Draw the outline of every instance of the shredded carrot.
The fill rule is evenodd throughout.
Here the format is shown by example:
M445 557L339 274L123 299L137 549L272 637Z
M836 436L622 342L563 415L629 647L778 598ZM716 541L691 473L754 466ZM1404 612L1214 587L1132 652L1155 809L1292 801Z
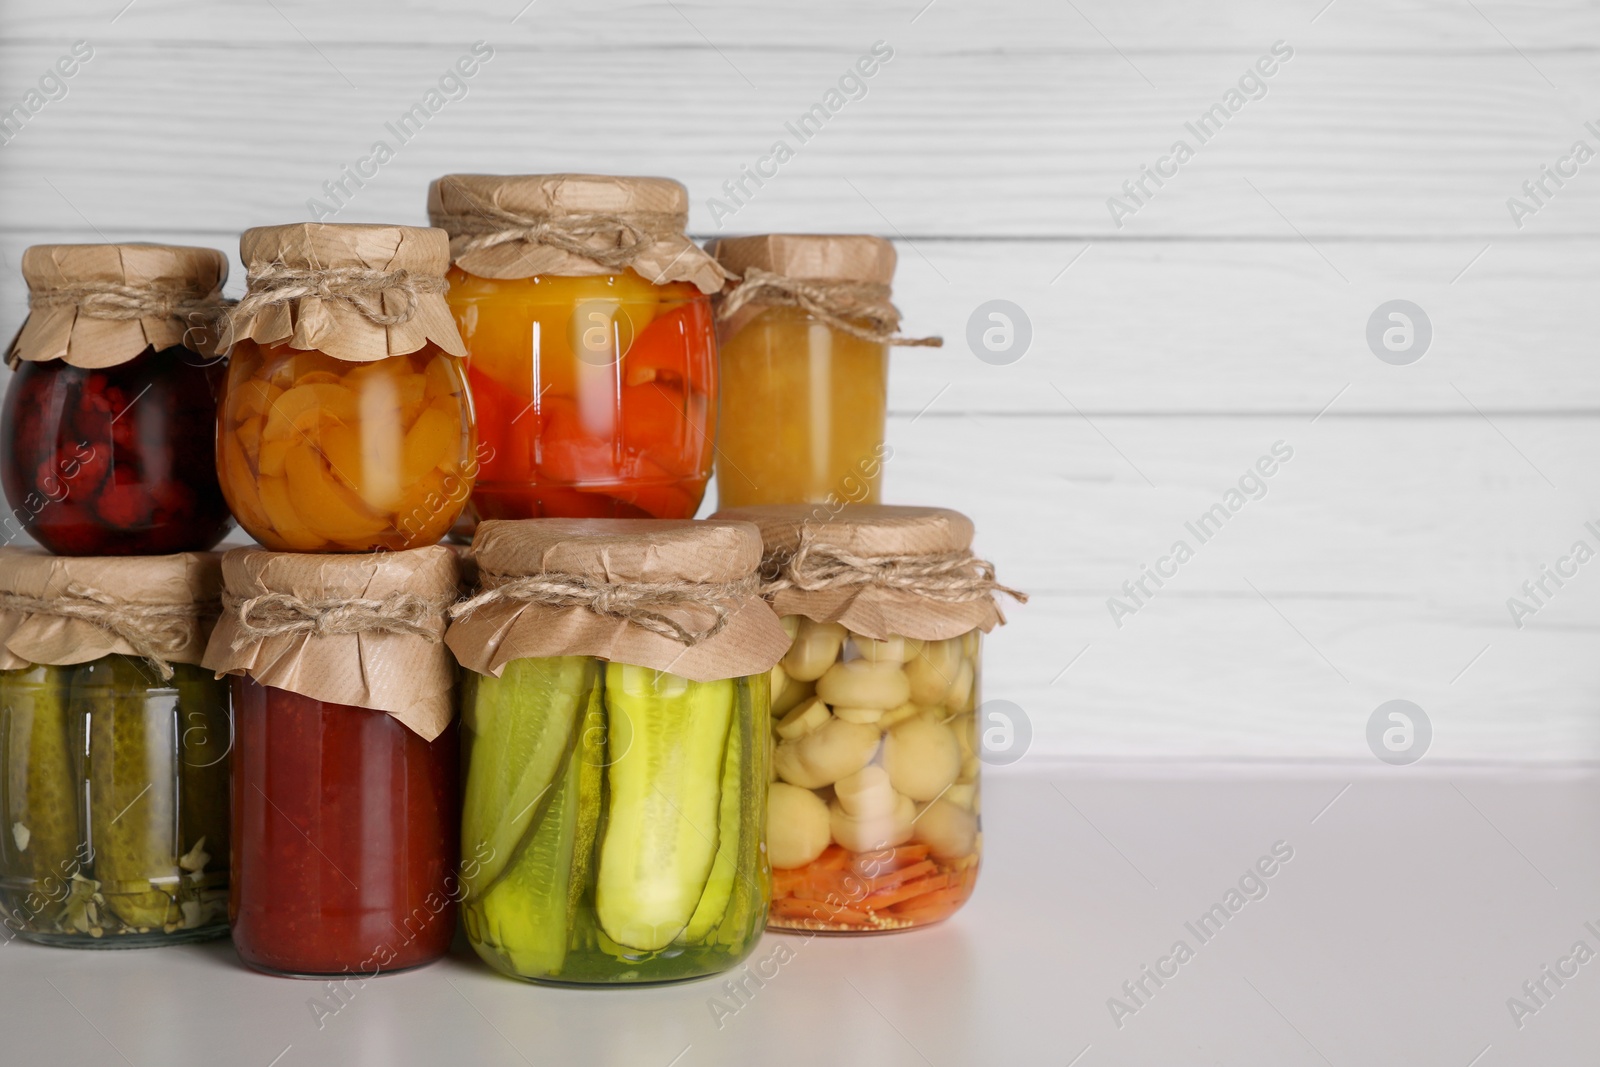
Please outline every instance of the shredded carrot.
M873 894L864 899L861 903L864 908L883 909L905 902L916 904L915 898L943 889L949 885L951 876L947 873L938 873L922 878L916 878Z
M921 922L936 921L954 912L967 898L970 894L964 887L952 886L927 893L915 899L906 901L889 912L896 917Z
M773 913L780 918L811 920L823 922L866 924L870 922L869 916L864 912L849 908L835 906L822 901L796 898L791 898L773 902Z
M876 876L917 862L926 858L929 852L929 846L918 843L854 854L852 865L857 872L869 876Z
M920 862L865 881L867 894L871 894L894 886L932 873L937 870L937 866L933 861L925 860Z
M807 869L814 870L839 870L844 868L850 858L850 853L838 845L830 845L824 851Z

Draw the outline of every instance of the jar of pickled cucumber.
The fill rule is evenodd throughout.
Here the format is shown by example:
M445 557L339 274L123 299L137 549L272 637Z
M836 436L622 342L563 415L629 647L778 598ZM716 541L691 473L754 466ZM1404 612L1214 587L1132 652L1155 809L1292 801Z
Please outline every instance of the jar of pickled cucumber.
M230 363L217 432L216 460L227 501L246 532L269 549L306 552L401 550L434 544L449 530L469 498L477 467L472 411L461 360L464 349L443 298L448 238L439 230L393 226L298 224L246 230L240 253L250 271L249 290L229 318Z
M715 262L684 235L689 199L683 185L667 179L584 175L449 175L431 183L428 206L432 223L450 231L452 258L448 299L464 338L480 436L487 446L472 502L477 518L512 519L546 516L690 518L696 512L711 472L717 397L716 353L709 298L726 280Z
M377 976L432 962L449 951L462 884L457 874L459 807L454 663L441 642L447 608L458 597L458 562L451 548L433 546L404 552L352 555L281 553L252 548L231 550L223 559L223 611L203 659L206 668L232 676L237 735L232 759L233 837L230 913L235 946L246 965L266 972L296 977Z
M23 254L22 274L29 287L30 314L8 353L13 372L0 417L0 478L12 510L5 520L9 540L23 529L49 550L68 555L145 555L208 549L220 541L232 524L209 449L193 447L212 434L223 369L214 355L214 324L228 267L224 255L212 249L161 245L34 245Z
M446 640L468 672L464 692L463 917L468 937L481 958L506 975L555 984L640 984L688 979L732 969L752 950L764 924L769 902L768 866L763 843L768 755L768 672L789 643L774 614L752 591L760 539L749 524L681 521L550 519L483 522L474 541L482 591L458 607Z
M726 510L714 517L754 522L764 540L763 587L793 638L789 650L773 672L773 779L769 793L768 841L774 875L770 927L849 933L899 930L939 922L959 909L973 891L981 860L980 736L981 636L1003 620L994 593L1025 597L995 583L992 566L972 555L973 524L958 512L931 508L852 506L837 514L797 505Z
M897 257L889 241L864 235L772 235L718 239L708 249L740 282L719 299L717 313L721 363L721 408L716 469L719 507L806 502L876 503L880 500L882 466L889 453L885 441L889 346L894 345L939 345L939 338L909 339L896 336L900 317L889 297Z
M198 666L219 589L218 557L206 552L153 557L51 557L32 549L0 548L0 871L0 923L25 940L66 947L133 948L213 938L227 932L229 834L228 755L232 740L227 686Z

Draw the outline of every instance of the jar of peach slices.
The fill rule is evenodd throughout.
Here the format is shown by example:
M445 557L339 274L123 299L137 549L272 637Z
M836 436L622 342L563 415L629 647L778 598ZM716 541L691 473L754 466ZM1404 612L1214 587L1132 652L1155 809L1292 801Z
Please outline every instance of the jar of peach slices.
M979 703L981 635L1005 620L993 598L996 592L1025 597L996 583L992 566L972 555L973 524L964 515L945 509L859 505L834 516L813 505L726 509L715 517L757 523L764 540L763 588L791 634L792 646L772 675L773 779L769 788L768 846L773 876L772 928L846 932L883 932L936 923L954 913L972 894L981 860Z

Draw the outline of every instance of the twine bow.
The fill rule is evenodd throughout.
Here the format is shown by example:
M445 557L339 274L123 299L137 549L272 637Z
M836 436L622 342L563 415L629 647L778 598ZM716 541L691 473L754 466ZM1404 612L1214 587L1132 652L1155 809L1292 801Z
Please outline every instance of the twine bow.
M290 634L308 634L320 637L375 632L421 637L431 643L439 643L446 604L411 593L395 593L383 599L304 599L290 594L273 592L245 598L224 592L221 606L231 614L240 631L232 643L235 651L253 641Z
M198 638L199 619L215 613L216 603L160 604L128 601L77 583L67 585L63 594L48 599L15 594L0 594L0 611L16 612L67 619L89 623L111 634L124 643L133 654L152 663L163 680L170 680L175 672L167 658L185 649Z
M625 215L602 213L521 215L491 205L476 214L434 216L433 223L451 233L452 257L457 260L470 253L516 241L553 248L616 271L632 265L637 258L660 240L681 235L684 220L678 215L654 212L630 212Z
M726 320L748 305L759 304L802 308L834 329L871 343L899 346L942 347L941 337L911 338L897 336L901 314L890 301L890 287L880 283L844 281L818 281L793 278L751 266L746 270L740 283L724 297L717 314L718 320ZM865 327L852 320L865 321Z
M869 587L893 590L944 603L966 603L989 599L996 593L1002 593L1021 603L1027 603L1027 594L997 582L993 563L976 558L970 550L925 554L858 555L817 541L805 534L796 550L771 554L763 564L761 594L767 597L791 588L811 592Z
M312 297L350 307L378 326L396 326L410 321L417 312L420 294L440 294L446 291L445 279L436 275L414 273L408 270L384 271L362 268L297 268L277 263L251 270L248 279L248 293L231 309L230 320L236 326L248 322L258 311ZM399 298L401 309L392 314L385 312L385 304L392 298Z
M621 619L690 648L721 633L741 601L756 592L756 582L752 577L729 583L664 582L605 583L577 574L548 573L518 577L484 574L485 591L453 607L449 614L457 619L487 604L511 600L561 608L582 607L596 614ZM688 626L666 613L675 609L709 612L713 620L706 625Z

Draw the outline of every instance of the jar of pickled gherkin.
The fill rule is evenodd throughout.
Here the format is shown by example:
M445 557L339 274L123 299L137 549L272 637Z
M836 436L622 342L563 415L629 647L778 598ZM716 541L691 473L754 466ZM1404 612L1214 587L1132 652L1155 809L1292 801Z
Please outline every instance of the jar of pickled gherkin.
M854 505L837 514L796 505L724 510L714 517L754 522L764 540L763 587L792 635L792 645L772 674L774 777L769 794L769 853L774 870L770 927L838 932L885 932L935 923L955 912L973 892L982 853L979 728L981 635L1003 621L994 593L1025 597L996 583L992 566L972 555L973 524L958 512L931 508Z
M212 249L162 245L37 245L24 252L21 270L29 288L30 314L7 355L13 371L0 417L0 476L11 510L5 521L9 540L24 529L51 552L80 555L145 555L208 549L220 541L232 524L209 449L193 446L212 435L223 368L214 357L214 318L222 307L220 289L227 274L226 257Z
M465 769L462 857L480 861L474 874L463 870L463 919L469 939L481 958L508 976L559 984L638 984L686 979L728 970L751 952L764 924L770 891L763 839L767 774L768 672L789 643L775 616L753 591L760 546L755 528L745 523L603 519L484 521L474 539L482 591L457 607L446 641L468 672L463 695Z
M73 947L132 948L199 940L225 934L229 844L228 755L232 740L227 687L198 666L220 590L219 557L207 552L148 557L52 557L36 550L0 547L0 921L13 935L44 944Z
M488 446L472 500L477 518L512 519L546 516L692 518L711 472L716 410L716 353L709 298L726 280L715 262L684 235L689 199L682 184L662 178L563 175L462 175L441 177L429 186L430 221L450 232L452 260L448 298L468 350L469 374L481 438Z
M206 668L232 676L236 733L232 764L233 820L230 912L234 943L244 963L259 970L288 976L376 976L432 962L448 952L462 883L456 872L459 807L454 663L441 642L447 608L458 596L458 564L451 548L433 546L412 551L359 555L280 553L253 548L231 550L223 558L223 611L203 660Z
M467 502L477 470L472 412L460 356L465 351L443 298L448 238L439 230L395 226L306 224L249 229L241 238L241 255L249 270L249 291L232 312L223 341L230 346L230 362L217 433L216 460L227 501L244 530L269 549L312 552L402 550L434 544L447 532Z
M893 345L940 345L939 338L910 339L897 336L900 317L889 296L897 258L890 242L873 236L775 234L714 240L708 249L740 282L719 299L717 311L721 364L721 407L716 470L719 507L806 502L878 503L883 464L889 453L885 440L889 347Z

